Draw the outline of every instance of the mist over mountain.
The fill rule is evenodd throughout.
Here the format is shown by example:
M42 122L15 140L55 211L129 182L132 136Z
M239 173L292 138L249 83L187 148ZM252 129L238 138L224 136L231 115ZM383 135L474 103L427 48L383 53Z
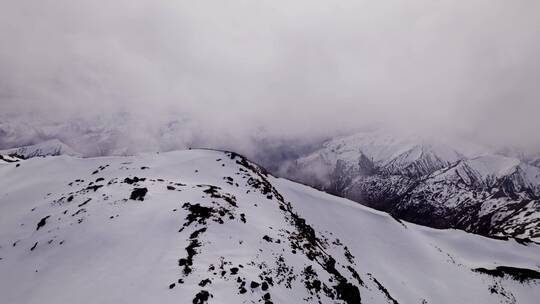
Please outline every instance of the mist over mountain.
M115 0L100 4L87 1L44 1L38 6L30 0L6 2L0 14L0 135L0 148L10 148L56 138L89 155L156 150L169 150L191 146L230 147L243 151L255 151L262 140L276 144L291 142L306 144L376 125L429 136L446 134L501 148L517 148L538 151L540 147L539 131L540 90L536 84L540 73L540 34L538 27L540 4L533 1L473 0L465 4L447 0L441 1L341 1L337 3L322 1L229 1L225 3Z
M7 303L260 303L405 304L466 303L537 304L540 296L540 7L540 0L387 0L383 1L263 0L198 1L136 0L4 0L0 8L0 298Z

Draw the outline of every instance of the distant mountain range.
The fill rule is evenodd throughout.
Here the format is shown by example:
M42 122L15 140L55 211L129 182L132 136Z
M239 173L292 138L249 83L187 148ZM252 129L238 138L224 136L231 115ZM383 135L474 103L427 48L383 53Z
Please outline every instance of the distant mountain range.
M70 147L57 139L51 139L37 144L25 146L2 150L0 150L0 155L15 155L26 159L28 158L46 156L71 155L69 156L81 156L81 153L75 151Z
M491 237L514 238L526 241L540 242L540 155L527 155L511 150L499 151L465 141L444 141L440 138L430 139L381 130L374 130L338 137L319 143L304 146L290 142L282 145L261 142L258 154L251 157L276 174L389 213L395 217L419 224L437 228L454 228ZM91 148L82 153L58 139L51 139L32 145L0 151L0 155L16 155L23 158L50 155L88 156L89 151L95 150L98 155L130 155L130 149L124 148L118 143L109 143L121 136L113 131L102 133L96 131L90 136L99 143L107 143L100 148ZM161 135L170 138L178 127L172 127ZM158 152L163 147L155 147Z
M282 175L323 190L387 212L401 219L436 228L455 228L492 237L511 237L528 240L540 241L540 163L537 158L523 159L507 156L465 143L461 143L454 146L435 140L424 140L417 137L401 137L379 131L371 131L337 138L324 142L321 147L288 163L282 171Z

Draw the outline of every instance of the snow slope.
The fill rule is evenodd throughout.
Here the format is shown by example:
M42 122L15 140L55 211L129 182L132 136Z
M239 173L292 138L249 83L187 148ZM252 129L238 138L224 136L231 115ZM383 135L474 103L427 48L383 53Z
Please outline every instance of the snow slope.
M540 295L539 280L531 278L540 275L540 246L534 244L522 245L515 242L490 239L456 230L436 230L399 221L386 214L287 180L273 177L263 169L234 153L203 150L183 151L127 157L78 158L67 156L28 159L13 163L0 163L0 294L4 303L364 303L536 303ZM495 276L504 270L512 275Z

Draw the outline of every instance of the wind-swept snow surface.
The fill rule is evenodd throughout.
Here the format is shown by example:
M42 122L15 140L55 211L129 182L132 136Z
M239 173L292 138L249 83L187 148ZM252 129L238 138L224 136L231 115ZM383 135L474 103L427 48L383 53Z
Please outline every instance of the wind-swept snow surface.
M539 297L540 246L533 244L523 245L516 242L490 239L456 230L435 230L396 220L388 215L289 181L272 177L263 169L234 153L202 150L192 150L130 157L111 157L82 159L66 156L40 158L0 163L0 294L4 303L509 303L536 303Z

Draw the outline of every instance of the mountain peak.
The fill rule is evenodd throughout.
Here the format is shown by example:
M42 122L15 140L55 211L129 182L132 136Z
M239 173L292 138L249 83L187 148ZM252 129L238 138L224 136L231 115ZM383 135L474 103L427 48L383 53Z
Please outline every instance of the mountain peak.
M68 155L73 156L81 156L81 154L77 152L67 145L58 139L50 139L36 144L14 148L2 150L0 150L0 154L8 155L15 154L27 158L46 156Z
M462 153L464 144L457 144L458 148L442 142L414 136L400 137L396 134L380 131L359 133L330 140L323 144L321 148L295 160L288 170L286 176L329 192L393 214L398 217L420 224L441 228L457 228L494 237L504 236L538 239L540 235L540 225L536 218L540 208L540 169L518 158L492 153L473 155Z
M399 221L389 215L290 181L273 177L262 168L236 153L204 150L190 150L125 157L77 158L66 156L22 160L18 167L13 164L0 165L0 178L3 184L0 200L0 291L7 302L68 302L89 303L114 301L176 303L180 301L198 303L260 302L265 303L356 303L419 302L437 303L443 301L489 303L503 299L502 293L520 299L534 298L537 290L508 276L502 279L492 275L491 271L516 271L531 280L527 273L535 273L539 247L489 239L454 230L438 231ZM73 268L82 275L73 276ZM446 288L437 285L442 279Z

